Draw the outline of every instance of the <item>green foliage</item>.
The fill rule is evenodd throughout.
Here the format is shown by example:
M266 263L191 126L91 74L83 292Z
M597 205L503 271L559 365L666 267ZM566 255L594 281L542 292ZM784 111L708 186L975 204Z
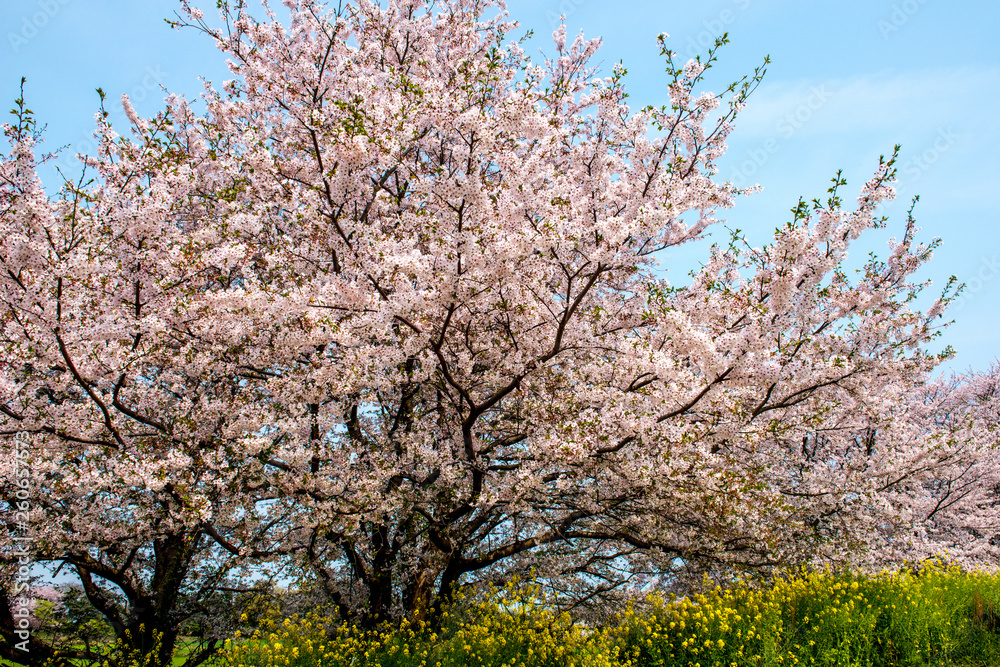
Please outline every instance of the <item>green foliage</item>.
M51 622L42 627L50 628L56 642L81 645L89 651L94 646L108 643L113 640L113 630L104 617L92 606L81 588L67 585L61 589L62 595L60 607L52 616Z
M445 614L437 632L419 622L373 632L334 624L321 614L266 623L249 637L235 636L217 659L218 667L484 667L488 666L521 667L727 667L809 665L829 667L1000 665L1000 574L962 571L932 562L916 570L865 575L824 571L789 573L762 587L735 580L728 588L706 586L702 593L675 600L651 597L606 628L587 628L539 602L535 591L496 591L484 601L459 605Z

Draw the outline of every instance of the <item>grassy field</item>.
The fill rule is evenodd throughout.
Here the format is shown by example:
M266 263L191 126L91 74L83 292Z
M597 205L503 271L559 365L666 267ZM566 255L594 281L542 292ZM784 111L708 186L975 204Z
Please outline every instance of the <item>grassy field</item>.
M411 627L366 634L354 628L331 628L319 617L283 619L232 640L214 663L220 667L496 667L532 666L627 667L760 667L799 665L832 667L947 666L1000 666L1000 575L982 572L967 573L933 564L920 571L859 576L823 572L801 573L781 578L761 589L737 582L727 589L707 588L703 593L680 600L649 599L642 609L629 611L608 627L588 630L525 596L513 600L509 591L450 615L439 635Z
M176 649L172 657L171 667L181 667L187 659L192 650L198 646L198 639L191 637L181 637L178 641ZM83 644L64 643L60 645L67 650L81 650L85 648ZM16 664L4 659L0 659L0 667L17 667ZM109 649L112 645L110 642L102 645L100 649L106 654L110 653ZM47 636L43 633L41 637L44 641L51 642L52 638ZM87 661L78 661L83 666ZM136 667L144 667L137 664Z

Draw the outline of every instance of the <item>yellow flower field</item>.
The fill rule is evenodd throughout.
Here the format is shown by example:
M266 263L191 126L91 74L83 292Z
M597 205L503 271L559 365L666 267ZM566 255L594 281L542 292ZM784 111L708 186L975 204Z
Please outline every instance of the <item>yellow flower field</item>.
M849 667L1000 665L1000 575L989 572L967 572L932 562L916 570L864 576L815 570L790 573L760 587L737 580L727 587L706 584L702 593L676 600L651 596L602 629L586 628L541 603L530 588L509 588L483 601L461 605L445 616L438 632L409 624L368 633L352 626L336 626L320 615L269 622L246 637L237 633L216 661L219 667L550 667L750 667L806 665Z

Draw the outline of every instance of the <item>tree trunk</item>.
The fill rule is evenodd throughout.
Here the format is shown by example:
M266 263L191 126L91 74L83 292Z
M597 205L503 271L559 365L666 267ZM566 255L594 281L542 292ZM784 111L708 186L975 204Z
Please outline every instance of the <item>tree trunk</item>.
M122 622L114 623L116 638L120 643L120 650L108 662L125 667L135 662L146 667L170 667L180 630L174 617L182 586L187 576L191 561L202 536L200 532L173 534L154 540L154 570L148 593L129 600L130 606Z
M374 527L371 537L374 556L371 569L368 596L368 608L362 619L362 626L368 629L373 629L383 622L392 621L393 584L392 569L395 558L390 540L388 539L389 531L387 526L383 524Z

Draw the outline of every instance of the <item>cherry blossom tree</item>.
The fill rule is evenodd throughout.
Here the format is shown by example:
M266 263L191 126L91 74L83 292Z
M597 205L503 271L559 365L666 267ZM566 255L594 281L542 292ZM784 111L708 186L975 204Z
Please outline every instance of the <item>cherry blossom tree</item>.
M941 358L926 351L950 291L922 312L913 304L924 285L911 279L937 243L919 244L911 217L883 263L872 258L855 278L843 267L850 245L865 231L887 225L876 209L893 195L895 155L883 159L850 204L839 175L823 200L799 203L764 247L749 247L739 235L713 250L687 285L670 285L657 263L665 251L701 237L741 191L714 178L733 122L763 74L763 68L718 95L698 91L716 53L679 65L661 35L669 101L661 108L629 109L620 65L602 79L590 63L600 44L555 31L554 55L537 65L508 36L517 26L481 0L355 2L332 11L317 1L287 0L288 20L254 18L242 2L221 2L218 23L184 1L176 25L202 30L228 56L234 80L205 88L203 113L175 94L152 120L139 118L123 98L133 129L127 139L102 120L99 153L87 162L92 176L48 198L37 179L36 138L24 113L7 130L12 149L2 163L0 431L8 444L19 431L31 436L41 558L74 566L95 606L110 609L92 577L114 584L137 610L129 622L175 633L182 597L231 567L286 556L309 571L342 616L367 623L434 611L459 588L531 570L567 607L601 603L693 572L760 568L805 561L851 562L887 548L886 530L913 517L899 495L927 480L935 455L900 416Z
M211 332L212 301L232 283L217 257L229 247L206 223L199 200L187 192L189 166L174 138L161 144L167 114L147 123L136 118L136 142L119 141L105 119L100 125L101 155L90 162L96 178L67 185L58 197L48 198L34 173L41 158L32 151L39 134L21 97L15 110L16 122L5 127L13 151L0 162L2 302L0 430L5 448L0 467L4 482L4 583L19 566L18 546L30 545L32 560L75 574L90 604L105 618L126 655L153 653L155 664L168 664L180 629L211 612L213 629L187 662L194 666L211 655L239 612L222 604L239 584L233 576L249 557L267 559L271 526L281 524L281 506L259 504L275 496L263 480L259 458L246 458L244 439L268 422L255 387L243 385L241 373ZM101 651L51 646L35 634L23 652L11 606L25 594L4 585L0 605L3 658L25 663L77 660L106 661ZM26 471L31 481L27 496L14 494Z
M891 529L889 545L883 552L886 560L946 557L949 561L969 567L997 564L1000 560L1000 458L1000 363L986 370L939 379L926 385L909 401L911 434L928 453L925 473L895 489L895 502L905 510L904 521Z

